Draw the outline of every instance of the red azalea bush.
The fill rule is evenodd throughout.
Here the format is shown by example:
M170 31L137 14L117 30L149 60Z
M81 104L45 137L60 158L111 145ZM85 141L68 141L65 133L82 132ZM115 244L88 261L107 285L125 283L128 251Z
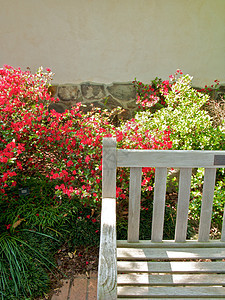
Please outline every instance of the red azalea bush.
M6 66L0 70L0 127L1 131L0 136L0 165L1 173L0 184L1 192L4 193L4 188L12 186L16 186L16 178L24 172L24 167L27 171L34 167L38 167L37 163L35 164L34 154L39 152L40 145L38 148L38 133L43 125L43 118L47 119L48 115L48 111L46 110L47 104L51 101L55 101L48 93L48 84L52 77L52 73L49 69L45 74L41 68L34 76L28 71L24 72L20 69L15 69L9 66Z
M49 112L48 107L51 102L58 101L49 95L48 88L53 75L50 69L45 70L41 69L35 74L8 66L0 70L0 171L0 180L1 200L10 202L11 189L20 188L17 183L22 181L26 182L27 178L34 178L41 175L55 184L55 194L53 198L60 202L65 195L70 199L76 199L85 205L97 207L101 197L101 167L102 137L113 136L117 137L120 147L150 149L171 149L170 133L169 129L161 132L156 130L151 132L143 130L141 126L133 119L116 128L110 122L110 113L95 109L87 113L83 112L80 104L61 114L53 110ZM143 182L146 192L152 189L151 185L152 169L145 169ZM128 186L118 187L117 194L118 198L124 200L128 193ZM127 182L129 174L125 169L118 173L119 180Z

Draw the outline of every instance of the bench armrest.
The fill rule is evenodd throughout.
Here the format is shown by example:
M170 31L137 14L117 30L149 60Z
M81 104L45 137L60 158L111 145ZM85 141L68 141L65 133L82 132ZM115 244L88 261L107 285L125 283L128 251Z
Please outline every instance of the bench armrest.
M100 247L99 254L98 279L98 291L97 300L111 300L117 299L117 265L116 242L116 199L112 198L102 198L101 226Z

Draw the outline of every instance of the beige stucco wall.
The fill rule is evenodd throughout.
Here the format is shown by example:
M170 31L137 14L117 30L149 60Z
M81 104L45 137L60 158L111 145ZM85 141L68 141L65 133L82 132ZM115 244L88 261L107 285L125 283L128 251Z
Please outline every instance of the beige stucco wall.
M24 68L30 67L33 72L40 66L51 68L56 73L54 83L78 83L84 81L90 81L108 83L115 81L131 81L135 78L147 82L157 76L165 79L178 68L194 76L194 85L210 84L215 78L225 83L225 0L85 0L0 0L0 67L6 64Z

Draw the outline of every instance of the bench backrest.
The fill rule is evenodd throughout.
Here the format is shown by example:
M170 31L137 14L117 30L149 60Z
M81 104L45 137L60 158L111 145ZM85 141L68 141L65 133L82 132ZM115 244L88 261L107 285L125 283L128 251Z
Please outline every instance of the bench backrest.
M203 192L201 210L198 240L200 242L207 242L209 239L214 192L216 173L216 168L225 168L225 151L209 151L187 150L141 150L117 149L116 138L104 138L103 143L103 187L102 194L103 198L116 198L116 171L117 167L130 167L130 173L129 199L128 232L128 242L139 242L140 207L142 167L155 167L155 180L154 195L151 242L161 242L163 238L163 233L167 172L167 168L180 168L178 200L175 235L175 242L182 242L186 241L190 192L192 169L201 167L205 168ZM225 241L225 222L223 222L221 241Z

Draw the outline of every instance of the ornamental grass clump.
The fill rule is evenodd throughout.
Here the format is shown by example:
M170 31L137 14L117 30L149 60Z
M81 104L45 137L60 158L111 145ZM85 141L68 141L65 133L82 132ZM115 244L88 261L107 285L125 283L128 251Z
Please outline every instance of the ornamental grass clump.
M0 234L0 299L27 299L31 296L40 296L40 289L42 292L48 292L50 281L46 271L52 272L52 271L55 266L52 258L50 254L53 248L52 243L54 244L52 237L31 231L22 230L20 233L10 234L6 232ZM48 243L47 242L49 254L45 249L41 249L40 244L45 239L47 239Z

